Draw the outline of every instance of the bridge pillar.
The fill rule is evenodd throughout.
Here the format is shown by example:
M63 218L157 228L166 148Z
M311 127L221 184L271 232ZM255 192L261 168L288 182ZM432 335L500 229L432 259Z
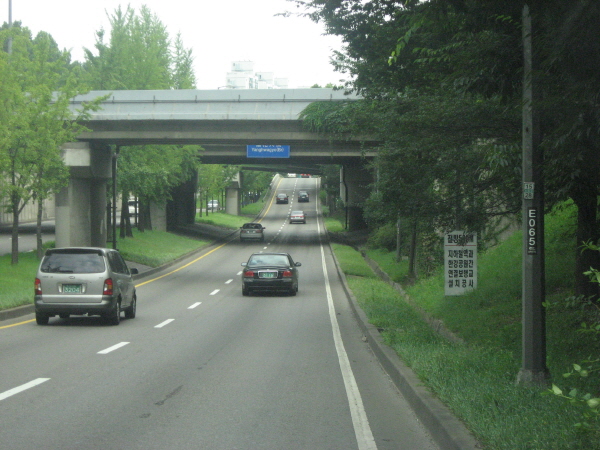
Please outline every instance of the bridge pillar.
M111 152L108 146L91 146L87 143L81 142L65 144L62 149L63 160L70 170L70 177L69 184L56 195L55 222L56 226L55 237L57 247L80 246L92 246L105 247L107 238L106 215L106 185L112 175L111 170Z
M233 178L230 183L230 185L226 187L225 212L228 214L236 215L240 215L241 209L241 198L242 174L241 172L238 172Z
M353 165L348 164L341 167L340 174L340 191L341 197L346 207L348 223L348 230L353 231L367 228L366 222L364 221L363 212L364 203L369 193L369 186L373 181L371 173L363 166L359 164Z
M174 230L177 226L192 224L195 222L196 208L196 199L195 195L198 189L197 174L196 172L189 180L174 188L171 193L171 200L167 201L166 210L166 224L167 230Z

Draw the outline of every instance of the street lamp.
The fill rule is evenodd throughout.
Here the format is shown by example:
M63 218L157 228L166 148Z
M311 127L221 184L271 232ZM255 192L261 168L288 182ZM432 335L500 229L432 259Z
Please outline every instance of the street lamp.
M8 22L9 28L9 36L7 46L7 52L8 54L12 54L12 34L11 36L10 31L12 28L12 0L9 0Z

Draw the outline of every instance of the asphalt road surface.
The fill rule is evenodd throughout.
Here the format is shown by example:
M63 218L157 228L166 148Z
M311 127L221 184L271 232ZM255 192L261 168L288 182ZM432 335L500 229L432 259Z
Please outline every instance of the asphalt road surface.
M263 221L267 238L264 243L242 242L237 238L137 283L138 316L113 327L96 317L51 318L48 326L37 326L31 315L0 323L0 447L12 450L39 448L50 449L308 449L360 449L428 450L437 448L364 342L336 273L333 259L327 246L321 243L324 233L317 211L317 179L283 179L275 192L286 192L290 197L290 205L271 205ZM287 251L301 264L298 296L256 294L242 297L240 272L250 253L258 251ZM289 224L287 218L290 210L303 209L308 215L307 224ZM297 190L309 190L311 202L297 204Z

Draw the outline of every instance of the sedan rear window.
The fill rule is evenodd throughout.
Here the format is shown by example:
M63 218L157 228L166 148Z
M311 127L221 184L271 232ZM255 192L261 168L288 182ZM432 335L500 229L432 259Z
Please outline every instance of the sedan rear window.
M96 253L52 253L45 256L40 268L41 272L48 273L101 273L105 271L105 265L103 257Z

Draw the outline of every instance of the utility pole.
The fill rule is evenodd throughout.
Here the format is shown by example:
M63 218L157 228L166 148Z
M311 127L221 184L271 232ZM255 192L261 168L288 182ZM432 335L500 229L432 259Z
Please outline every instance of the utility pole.
M533 73L532 28L529 8L527 4L523 8L524 77L523 84L523 118L522 169L523 192L522 207L523 244L522 253L522 366L517 378L517 383L528 384L546 384L549 374L546 364L545 310L543 304L545 300L545 273L543 155L540 143L540 132L539 121L535 109L537 105L534 99L539 96L534 94Z

